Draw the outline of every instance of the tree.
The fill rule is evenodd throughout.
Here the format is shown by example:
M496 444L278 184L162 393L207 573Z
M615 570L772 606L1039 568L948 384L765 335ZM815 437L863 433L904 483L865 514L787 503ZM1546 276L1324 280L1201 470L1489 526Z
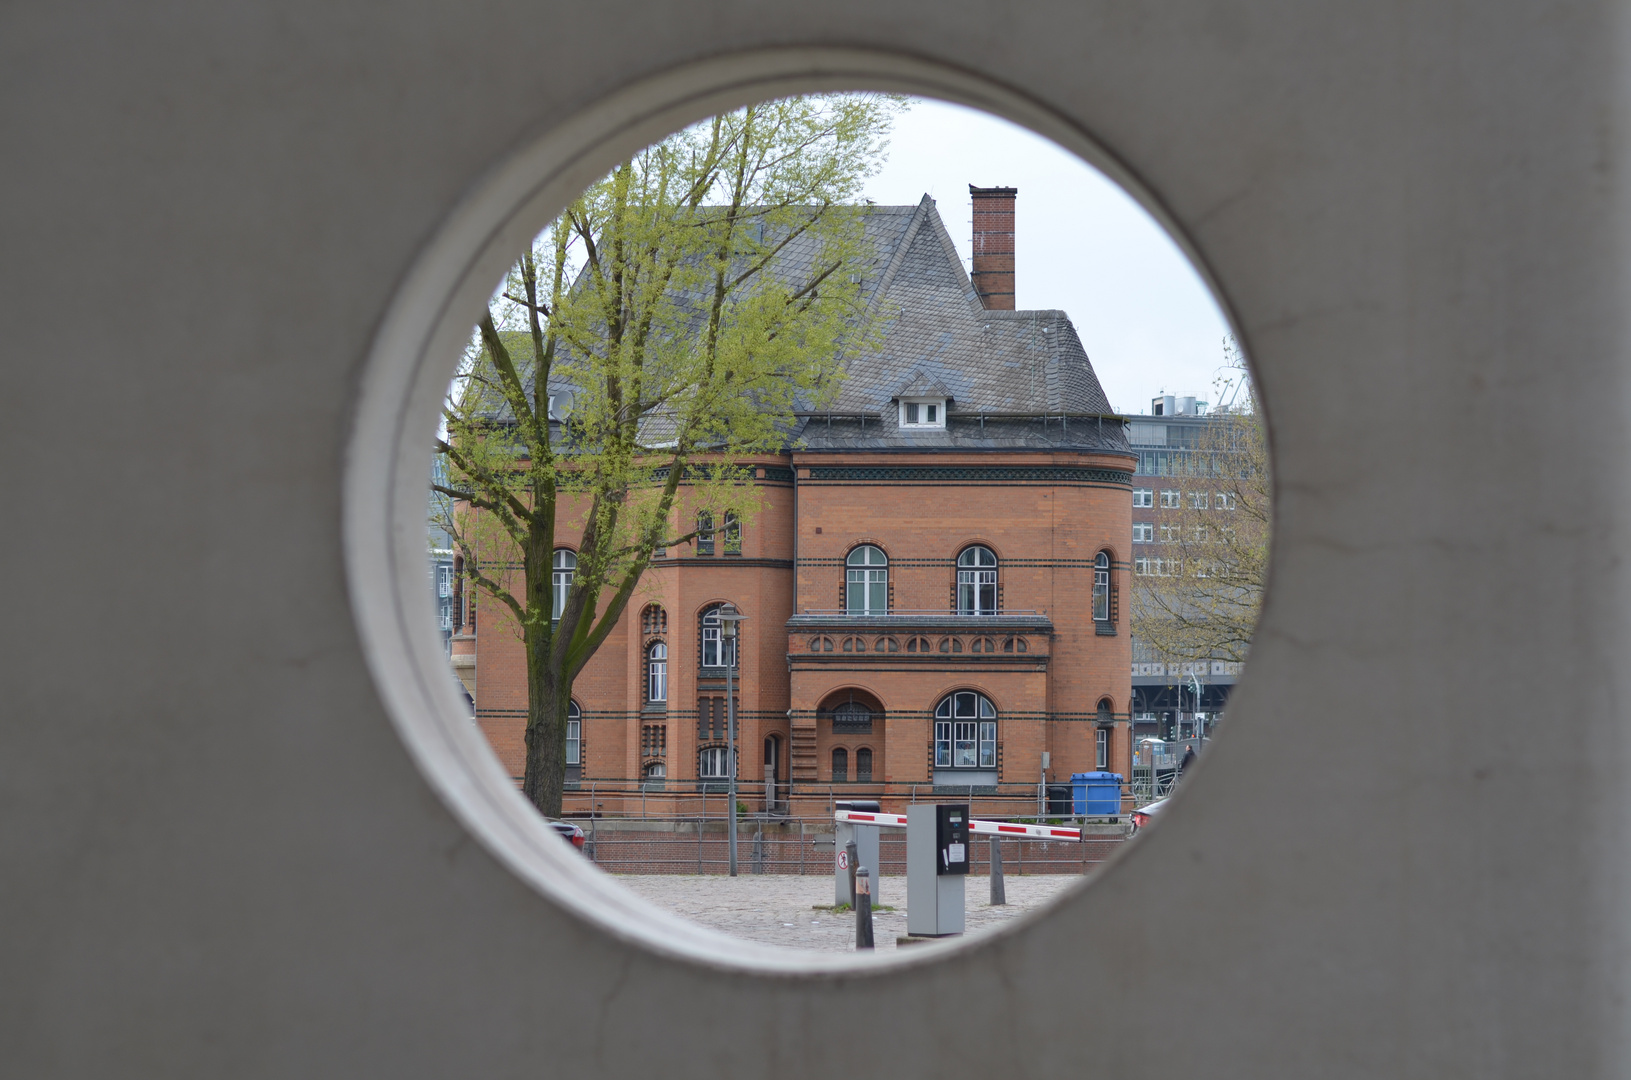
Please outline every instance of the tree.
M1136 565L1132 627L1134 634L1161 654L1177 659L1243 661L1248 653L1260 610L1268 559L1271 523L1271 479L1264 429L1243 361L1232 339L1225 339L1225 350L1232 374L1219 388L1219 398L1234 390L1230 403L1214 411L1186 455L1177 508L1166 508L1159 517L1152 557Z
M858 200L861 182L879 166L899 100L875 95L779 100L724 115L668 138L625 161L568 207L521 256L476 329L444 408L445 434L436 443L448 466L446 522L469 581L507 610L525 646L528 682L524 794L544 815L559 815L565 778L567 715L574 680L616 624L656 550L690 541L699 529L675 522L680 490L704 520L750 520L756 507L743 460L785 448L795 407L824 402L836 388L844 352L873 340L860 286L866 250ZM576 534L576 551L556 564L561 538Z

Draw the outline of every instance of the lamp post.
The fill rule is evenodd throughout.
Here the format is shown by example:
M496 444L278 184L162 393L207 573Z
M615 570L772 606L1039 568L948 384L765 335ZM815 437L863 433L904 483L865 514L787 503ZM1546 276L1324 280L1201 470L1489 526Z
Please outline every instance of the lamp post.
M735 877L738 873L737 844L737 788L736 717L733 674L737 663L738 624L746 618L733 604L727 602L718 609L717 616L721 623L721 647L725 651L727 714L728 843L729 876Z

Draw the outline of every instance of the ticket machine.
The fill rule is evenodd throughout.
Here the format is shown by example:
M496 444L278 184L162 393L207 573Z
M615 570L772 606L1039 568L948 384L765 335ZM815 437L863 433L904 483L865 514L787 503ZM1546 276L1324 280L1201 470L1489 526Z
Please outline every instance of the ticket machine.
M970 804L918 804L908 807L907 840L908 903L907 932L913 936L947 936L964 932L964 884L971 859Z

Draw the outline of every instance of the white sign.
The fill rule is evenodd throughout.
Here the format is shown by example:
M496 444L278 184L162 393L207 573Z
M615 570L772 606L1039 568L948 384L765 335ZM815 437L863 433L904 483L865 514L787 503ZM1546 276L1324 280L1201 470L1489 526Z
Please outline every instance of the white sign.
M960 843L953 843L948 846L948 863L961 863L966 861L965 845Z

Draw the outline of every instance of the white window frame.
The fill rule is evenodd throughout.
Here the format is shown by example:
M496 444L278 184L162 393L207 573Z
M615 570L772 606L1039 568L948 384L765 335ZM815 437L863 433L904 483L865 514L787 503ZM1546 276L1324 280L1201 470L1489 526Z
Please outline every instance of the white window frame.
M554 551L552 570L552 620L560 620L574 578L577 561L576 553L566 548L559 548Z
M994 770L996 766L996 749L998 733L998 716L994 706L984 695L973 691L956 691L942 699L935 711L935 768Z
M727 768L727 748L723 746L705 747L699 753L699 780L720 781L729 779ZM710 768L717 769L717 772L709 772Z
M863 544L850 551L846 557L844 604L846 615L880 615L888 612L888 555L875 545ZM868 553L875 553L882 561L873 561L873 555Z
M921 430L932 429L944 429L946 425L946 398L910 398L899 400L899 424L900 428Z
M1154 543L1154 524L1150 522L1133 522L1133 543Z
M1181 491L1168 489L1160 491L1160 506L1164 509L1177 509L1181 508Z
M1136 576L1152 576L1151 571L1151 564L1153 560L1147 556L1140 556L1134 559L1134 572Z
M1216 509L1224 511L1233 511L1236 507L1236 495L1231 492L1220 491L1216 493Z
M1094 579L1092 598L1092 613L1095 621L1109 621L1110 613L1111 561L1107 553L1102 551L1095 556Z
M998 577L998 560L994 553L982 545L973 545L959 554L957 561L957 615L997 615Z
M715 605L703 613L701 631L701 667L723 669L730 658L726 657L722 632L722 620L717 616L721 605Z
M1101 726L1096 729L1095 738L1095 752L1096 770L1102 771L1106 770L1109 764L1108 741L1109 732L1107 728Z
M666 643L659 641L651 644L647 650L647 701L654 704L666 703L667 675L667 648Z
M1136 508L1153 508L1153 489L1133 489L1133 506Z
M1190 508L1196 510L1207 510L1209 507L1209 493L1203 490L1190 492Z
M581 710L576 702L569 702L566 741L566 759L565 764L569 766L581 765Z

